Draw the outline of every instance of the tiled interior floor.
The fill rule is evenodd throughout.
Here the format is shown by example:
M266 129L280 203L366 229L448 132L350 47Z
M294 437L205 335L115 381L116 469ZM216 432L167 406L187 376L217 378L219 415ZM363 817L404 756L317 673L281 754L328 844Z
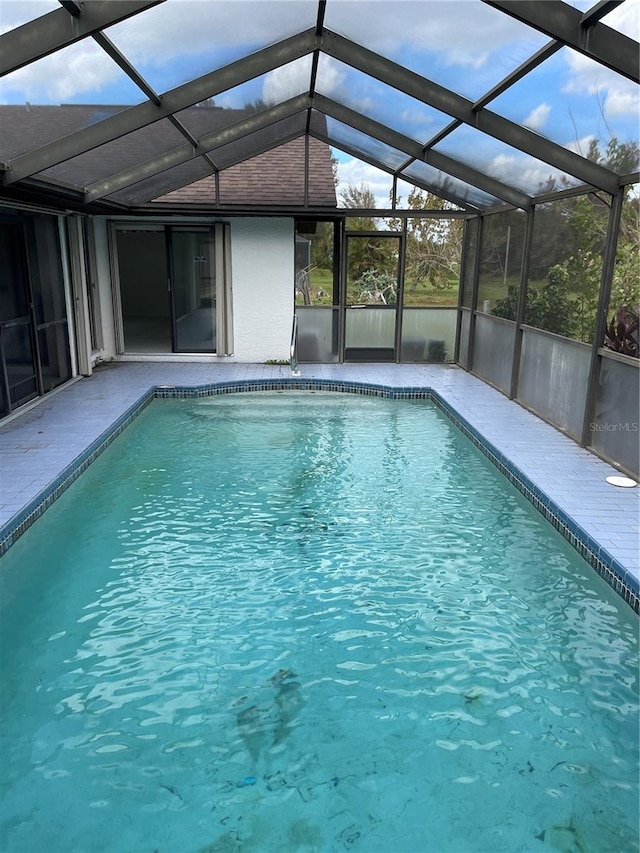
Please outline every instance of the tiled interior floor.
M619 563L636 589L640 586L640 488L624 489L609 485L604 478L618 471L497 391L458 367L443 365L348 364L342 365L306 365L301 365L301 378L368 383L393 387L429 387L518 468ZM0 426L0 535L12 526L11 522L78 457L154 385L169 384L189 387L216 383L291 377L290 367L258 364L175 362L119 362L99 367L92 376L75 382L41 400L38 405Z

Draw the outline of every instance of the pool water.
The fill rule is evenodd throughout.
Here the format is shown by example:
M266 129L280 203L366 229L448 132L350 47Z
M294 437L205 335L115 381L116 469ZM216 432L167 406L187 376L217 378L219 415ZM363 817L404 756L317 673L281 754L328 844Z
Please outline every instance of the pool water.
M632 611L431 403L315 392L273 392L153 402L2 558L1 850L5 853L229 853L233 851L360 851L384 853L558 851L633 851L638 849L638 623Z

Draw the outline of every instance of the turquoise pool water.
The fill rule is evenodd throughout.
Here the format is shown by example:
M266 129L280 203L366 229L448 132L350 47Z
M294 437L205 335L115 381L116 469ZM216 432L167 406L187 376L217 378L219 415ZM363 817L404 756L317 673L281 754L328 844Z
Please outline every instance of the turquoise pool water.
M638 849L638 622L631 610L432 404L325 393L270 393L153 402L2 558L1 850L5 853L207 853L235 851L355 851L389 853L521 851L633 851Z

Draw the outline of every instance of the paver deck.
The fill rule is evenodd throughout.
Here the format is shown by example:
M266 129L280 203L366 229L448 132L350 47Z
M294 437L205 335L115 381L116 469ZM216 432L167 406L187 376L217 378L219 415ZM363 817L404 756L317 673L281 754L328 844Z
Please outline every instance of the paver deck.
M375 364L317 365L301 365L301 379L383 385L390 388L429 387L492 446L508 460L623 567L628 585L637 592L640 587L640 488L624 489L607 484L606 476L620 472L484 382L455 366ZM0 542L5 538L28 507L69 467L152 387L164 384L189 387L228 382L291 378L290 367L264 364L173 362L116 362L99 367L92 376L77 381L42 399L39 404L0 426Z

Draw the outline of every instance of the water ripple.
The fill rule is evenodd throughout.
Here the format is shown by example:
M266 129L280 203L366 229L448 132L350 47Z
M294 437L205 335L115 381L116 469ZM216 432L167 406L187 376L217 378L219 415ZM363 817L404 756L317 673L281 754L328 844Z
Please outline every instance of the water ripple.
M578 849L586 837L595 849L637 849L637 783L637 634L625 610L584 563L462 437L429 404L310 395L308 402L286 396L237 400L172 401L170 406L146 409L125 443L117 442L86 473L88 495L70 488L55 506L38 603L10 565L12 611L4 629L15 651L7 665L3 723L5 849L88 849L81 839L101 838L99 849L116 853L155 848L172 851L251 849L279 850L297 826L299 849L361 849L407 853L451 849L457 837L467 851L534 849L543 837L560 849ZM6 556L31 565L26 536ZM73 552L73 529L87 525L94 533ZM118 498L98 487L105 477L120 485ZM63 828L54 805L64 801L69 812ZM510 827L509 839L496 836L495 826Z

